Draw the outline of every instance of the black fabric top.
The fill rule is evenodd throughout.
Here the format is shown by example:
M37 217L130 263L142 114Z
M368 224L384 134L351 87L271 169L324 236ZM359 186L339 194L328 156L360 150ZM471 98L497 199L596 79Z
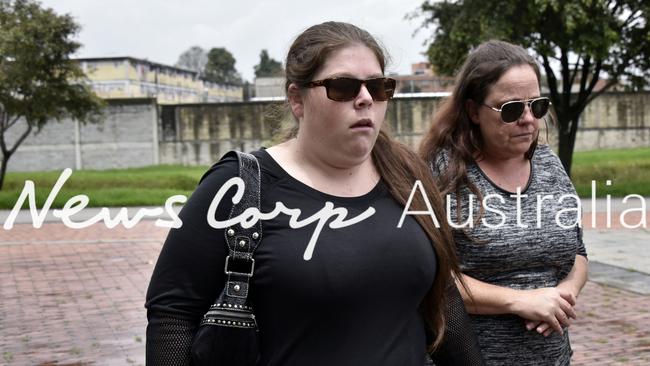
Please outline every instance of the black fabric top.
M301 221L322 209L326 202L348 210L348 220L373 207L376 213L366 219L349 227L332 229L327 224L320 233L310 260L303 259L305 251L317 225L313 223L298 229L289 228L289 216L282 214L271 220L263 221L263 239L255 254L255 271L250 292L260 333L260 365L377 365L424 365L427 340L424 321L417 309L436 276L436 257L426 234L412 217L407 217L401 229L397 227L403 208L395 201L381 182L367 194L359 197L337 197L317 191L291 177L264 150L255 152L261 167L261 212L271 212L279 201L291 209L299 208ZM227 254L223 231L209 226L206 213L217 191L228 179L237 175L237 160L226 158L211 168L181 211L182 227L170 231L155 268L147 295L149 325L147 332L147 361L153 364L180 364L188 354L191 340L201 318L224 286L224 262ZM217 211L217 218L224 221L228 216L234 189L230 189ZM450 347L462 355L465 349ZM461 333L472 335L472 330L464 329ZM462 303L456 309L463 314Z

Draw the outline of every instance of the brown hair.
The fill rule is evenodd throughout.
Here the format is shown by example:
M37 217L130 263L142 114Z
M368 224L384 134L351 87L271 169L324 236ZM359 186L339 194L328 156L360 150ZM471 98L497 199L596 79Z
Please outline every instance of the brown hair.
M451 96L444 101L434 118L432 125L420 144L419 155L426 161L435 162L438 154L443 151L448 153L449 162L446 173L439 176L439 187L444 195L455 192L458 200L460 188L464 185L481 200L482 195L475 186L467 178L467 164L482 157L483 140L479 127L472 122L466 108L466 100L472 100L479 104L483 103L491 86L498 81L503 74L513 67L523 65L532 67L537 77L538 85L541 79L539 67L534 58L521 47L507 42L492 40L479 45L467 58L460 70ZM530 160L537 145L536 138L524 156Z
M309 82L333 52L356 43L366 46L375 54L383 74L387 59L382 48L368 32L348 23L326 22L310 27L299 35L290 47L286 61L286 91L292 83L300 87ZM382 129L373 147L372 158L381 177L392 195L401 205L405 205L416 180L421 181L437 217L444 218L442 200L428 167L417 155L402 144L392 140L388 132ZM452 246L451 232L445 219L440 220L441 227L437 229L429 216L417 215L415 219L427 234L437 255L437 272L434 282L420 305L423 316L436 336L430 350L438 346L444 335L445 323L444 312L447 299L446 294L447 286L453 283L452 273L459 274L456 256ZM427 211L423 195L415 194L410 210ZM291 136L295 136L296 128Z

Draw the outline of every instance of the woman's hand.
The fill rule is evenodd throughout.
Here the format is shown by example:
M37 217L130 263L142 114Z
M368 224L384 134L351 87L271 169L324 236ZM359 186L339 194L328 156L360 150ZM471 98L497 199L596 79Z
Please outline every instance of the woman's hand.
M540 334L546 337L553 333L554 330L548 322L537 320L532 320L526 319L525 322L526 329L530 331L534 329ZM563 286L562 283L556 287L565 290L571 296L565 300L575 307L577 296L578 295L571 291L574 289L569 286ZM575 317L569 319L569 324L562 324L567 327L570 326L571 320L577 318Z
M531 330L535 329L538 333L546 337L553 333L554 330L551 328L550 324L543 321L541 321L525 320L525 325L527 330Z
M581 255L577 255L572 269L568 276L558 284L557 288L559 291L568 293L571 296L566 300L574 307L577 299L577 298L587 279L587 273L588 263L586 257ZM554 330L549 323L544 321L527 319L525 323L527 329L531 330L535 329L539 333L546 337L553 333Z
M563 326L567 327L571 324L571 319L576 319L576 314L574 309L575 303L575 295L570 291L560 286L552 288L544 288L529 290L521 290L516 292L516 296L512 304L511 312L527 320L526 324L527 329L531 330L536 327L538 332L546 336L556 331L563 335Z

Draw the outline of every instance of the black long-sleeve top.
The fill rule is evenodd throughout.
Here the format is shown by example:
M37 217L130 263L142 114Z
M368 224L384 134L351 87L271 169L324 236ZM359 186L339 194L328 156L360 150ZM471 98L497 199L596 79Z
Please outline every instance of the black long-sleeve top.
M381 182L368 193L359 197L337 197L317 191L291 177L264 150L255 152L261 167L261 212L271 212L278 201L287 207L300 209L301 220L321 210L326 202L348 209L347 219L353 218L372 207L375 211L370 217L349 227L332 229L326 225L319 234L311 259L305 260L305 251L316 227L316 223L300 228L289 228L289 216L283 214L262 223L263 238L255 254L255 270L250 293L259 328L260 366L323 365L423 366L427 340L426 326L417 308L433 282L436 271L436 256L426 234L412 217L407 217L401 229L397 227L403 208L395 201ZM224 263L227 252L222 229L211 228L207 219L208 208L220 187L229 179L237 175L237 160L226 158L211 168L180 213L182 227L170 231L155 268L148 291L146 304L149 323L147 330L147 362L151 365L188 365L191 343L201 318L224 287ZM457 335L446 336L445 358L463 364L468 359L480 360L472 331L466 328L468 323L461 301L455 301L450 318ZM224 220L228 217L233 189L221 202L216 214L217 219Z

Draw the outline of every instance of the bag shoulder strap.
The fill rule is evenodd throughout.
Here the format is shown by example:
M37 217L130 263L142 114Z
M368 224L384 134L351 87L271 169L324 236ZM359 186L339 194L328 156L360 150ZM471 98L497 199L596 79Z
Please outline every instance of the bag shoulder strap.
M262 233L261 220L258 220L252 227L244 228L239 224L224 229L225 240L229 251L224 268L227 279L225 289L228 296L245 299L248 295L250 279L253 275L255 261L253 257L255 251L261 241ZM244 194L238 202L233 204L229 219L239 216L246 210L253 207L260 210L260 168L256 157L251 154L235 151L239 164L239 175L245 186Z
M262 236L262 230L261 219L257 221L252 227L244 227L240 224L233 225L224 230L225 241L228 248L228 256L226 257L224 269L226 276L226 282L222 292L203 318L201 324L229 326L235 327L250 328L256 327L252 306L250 306L248 297L250 284L250 280L253 276L255 267L254 253L261 242ZM261 175L258 161L254 155L237 151L232 151L223 156L225 157L236 153L239 165L239 176L244 184L244 193L238 201L233 204L229 217L230 219L240 216L249 208L260 210L261 191L260 184Z

